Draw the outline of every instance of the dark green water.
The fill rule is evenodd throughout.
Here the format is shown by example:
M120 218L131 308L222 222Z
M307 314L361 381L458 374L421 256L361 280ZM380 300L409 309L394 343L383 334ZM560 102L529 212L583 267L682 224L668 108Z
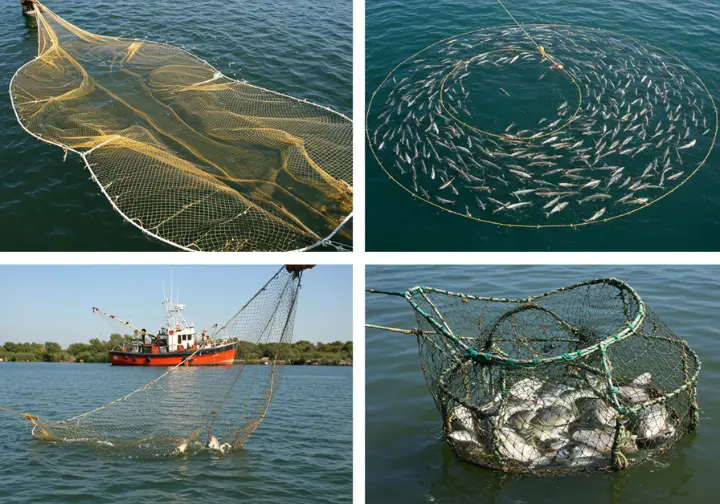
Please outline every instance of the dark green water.
M237 454L218 456L204 452L192 457L176 457L158 460L118 459L108 460L85 446L36 441L30 434L29 424L18 417L0 412L0 503L72 503L76 502L101 503L172 502L176 503L237 502L352 503L352 369L343 367L289 367L284 372L283 381L266 417L254 435ZM93 364L0 363L0 405L54 419L64 419L99 406L139 387L161 374L165 369L124 368Z
M699 250L718 250L720 238L717 232L720 201L716 196L720 181L717 152L712 153L706 165L675 193L655 204L621 219L580 228L538 229L507 228L481 223L448 213L411 197L406 191L391 181L377 164L370 149L366 147L366 237L368 250L461 250L474 251L497 250ZM546 0L527 2L508 0L505 4L517 19L525 23L556 23L581 25L610 30L642 39L677 56L698 74L717 101L720 84L720 18L716 3L708 0L692 0L685 2L638 0L588 0L584 1ZM495 0L472 0L425 2L402 2L386 0L367 0L366 5L366 100L370 97L394 66L430 44L466 31L513 23ZM499 101L485 110L487 116L505 125L513 120L513 110Z
M84 30L103 35L145 39L177 45L204 59L226 75L275 91L302 98L352 116L352 9L350 1L310 0L196 2L189 0L161 0L150 2L134 0L77 0L70 2L47 0L47 7ZM8 92L10 79L17 69L37 55L36 22L22 16L18 2L5 2L0 14L0 175L0 250L130 251L175 249L148 238L117 214L93 182L79 157L70 155L64 163L61 149L41 142L24 132L15 119Z
M367 266L366 287L400 292L418 284L483 296L514 297L534 295L555 288L590 279L613 276L629 283L660 318L698 353L703 365L698 387L701 420L697 431L683 437L670 452L650 462L621 473L539 478L506 475L459 462L443 439L441 417L427 389L414 337L375 330L366 330L366 493L368 503L398 502L481 503L532 503L581 502L585 504L668 503L698 503L715 502L717 473L720 468L717 454L720 449L720 358L717 353L718 299L720 295L720 267L637 266L486 266ZM368 293L366 297L366 322L379 325L409 328L417 326L410 304L400 298Z

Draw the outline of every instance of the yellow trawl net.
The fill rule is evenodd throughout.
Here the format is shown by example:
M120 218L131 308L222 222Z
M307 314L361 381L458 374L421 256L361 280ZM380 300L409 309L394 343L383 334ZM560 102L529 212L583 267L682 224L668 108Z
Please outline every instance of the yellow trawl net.
M230 79L205 62L179 48L151 42L101 36L89 33L64 20L42 5L37 13L39 56L19 69L10 83L10 93L19 122L31 135L81 155L94 179L117 211L142 231L168 243L188 250L281 251L313 248L319 244L351 247L352 239L350 220L352 209L352 120L327 108Z

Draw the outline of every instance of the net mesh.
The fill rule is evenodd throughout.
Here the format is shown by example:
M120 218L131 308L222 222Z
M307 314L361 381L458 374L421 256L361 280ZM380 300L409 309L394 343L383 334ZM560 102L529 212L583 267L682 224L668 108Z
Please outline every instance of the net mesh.
M616 279L598 279L523 299L485 298L425 287L414 287L403 294L416 312L418 341L422 368L432 395L443 418L444 436L460 460L501 471L537 474L563 474L581 471L624 469L667 451L682 435L697 426L696 385L701 365L696 353L653 314L630 286Z
M706 162L718 133L718 112L712 97L701 79L681 60L645 42L621 34L578 26L533 24L487 28L447 38L425 48L396 66L371 96L366 117L368 142L380 167L413 196L446 211L480 221L507 226L534 227L578 226L615 219L644 208L675 191Z
M116 210L143 231L170 244L189 250L280 251L304 249L333 241L340 247L351 248L351 226L346 224L352 211L352 122L346 117L327 108L230 79L204 61L178 48L153 42L98 36L72 25L42 5L37 14L39 56L19 69L10 83L10 93L18 120L31 135L81 155L97 184Z
M248 365L241 363L226 366L198 367L179 364L139 389L91 411L57 422L34 420L33 436L48 441L86 444L101 451L108 457L143 457L150 458L195 453L209 448L226 452L243 446L256 430L265 416L281 380L284 365L277 364L277 356L268 360L266 365ZM245 359L243 340L257 344L291 342L302 272L288 272L283 268L226 324L214 336L238 341L236 359Z

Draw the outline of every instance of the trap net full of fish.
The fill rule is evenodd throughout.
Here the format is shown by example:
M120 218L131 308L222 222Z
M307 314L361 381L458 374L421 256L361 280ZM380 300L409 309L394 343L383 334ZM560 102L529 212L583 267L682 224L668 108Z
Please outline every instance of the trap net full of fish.
M159 458L197 454L208 449L225 453L239 449L250 439L266 416L280 384L285 365L277 360L281 346L292 342L295 317L303 272L289 272L283 267L225 324L213 335L214 340L236 341L235 364L209 367L192 365L193 356L204 351L202 346L174 366L135 390L126 385L122 397L86 412L80 412L66 420L56 421L4 408L0 411L21 415L32 423L32 436L47 442L81 444L98 451L106 458ZM270 354L264 366L246 362L254 346L248 344L269 344ZM124 374L120 379L130 381L138 377ZM113 389L123 390L121 385L112 384Z
M668 451L684 433L696 429L698 418L696 387L701 365L697 354L656 316L629 285L614 278L588 281L523 299L484 298L427 287L415 287L399 294L407 300L415 311L418 324L416 331L421 362L429 389L443 418L444 437L460 460L500 471L536 474L559 474L598 470L618 470L633 466Z
M538 227L580 226L621 217L650 205L675 191L707 161L718 132L718 110L706 86L685 63L663 50L631 37L603 30L569 25L520 24L482 29L450 37L424 48L396 66L371 96L366 114L367 138L375 159L388 176L412 195L443 210L480 221L507 226Z
M352 247L352 122L348 117L321 106L229 78L198 57L173 46L153 42L96 35L80 29L37 2L38 56L17 70L10 83L12 105L21 126L34 137L81 156L93 180L122 217L152 237L185 250L218 251L292 251L317 247L347 249Z

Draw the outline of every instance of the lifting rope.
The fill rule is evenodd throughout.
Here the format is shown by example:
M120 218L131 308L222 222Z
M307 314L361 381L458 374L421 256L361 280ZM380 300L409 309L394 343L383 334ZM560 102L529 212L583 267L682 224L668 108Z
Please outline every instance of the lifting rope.
M502 2L501 0L497 0L498 2L505 11L525 34L537 48L542 57L547 59L552 62L555 66L559 66L562 70L562 66L554 60L551 56L547 54L544 47L539 45L532 37L516 19L509 11Z

